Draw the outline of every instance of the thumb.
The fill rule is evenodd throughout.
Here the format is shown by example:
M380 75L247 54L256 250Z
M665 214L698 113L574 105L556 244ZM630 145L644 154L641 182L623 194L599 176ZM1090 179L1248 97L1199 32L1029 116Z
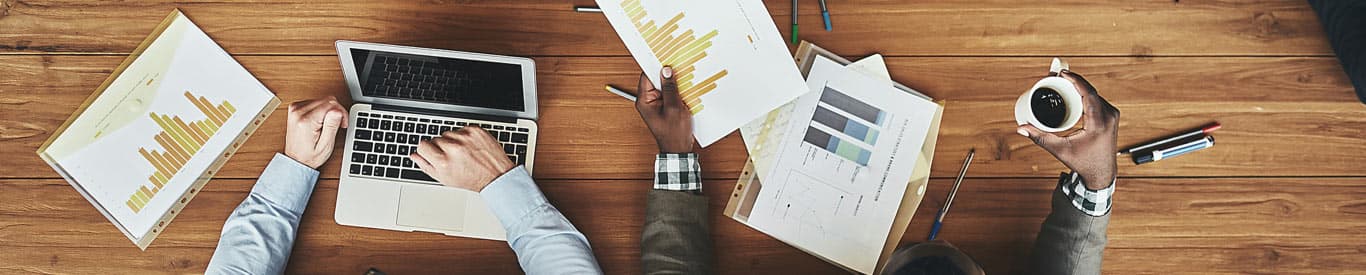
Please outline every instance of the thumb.
M671 66L665 66L661 71L661 80L660 91L662 98L667 104L671 104L675 102L681 102L680 96L675 78L674 71Z
M1058 148L1066 143L1065 139L1054 134L1045 132L1031 125L1026 124L1018 127L1017 132L1029 138L1037 145L1051 152L1056 148Z
M346 116L345 112L333 109L335 110L330 110L325 114L322 127L318 141L319 141L315 148L319 150L330 150L334 145L337 133Z

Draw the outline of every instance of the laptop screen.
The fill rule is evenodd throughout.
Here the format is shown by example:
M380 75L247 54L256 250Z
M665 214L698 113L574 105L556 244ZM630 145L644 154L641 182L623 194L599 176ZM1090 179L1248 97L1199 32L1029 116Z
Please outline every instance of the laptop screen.
M523 95L522 69L519 65L503 63L437 57L352 48L351 53L357 72L362 94L369 97L430 102L522 112L526 110Z

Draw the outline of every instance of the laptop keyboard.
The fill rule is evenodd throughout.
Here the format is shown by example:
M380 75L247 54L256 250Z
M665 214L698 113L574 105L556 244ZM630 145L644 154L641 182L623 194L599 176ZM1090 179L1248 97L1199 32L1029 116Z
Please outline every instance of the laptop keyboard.
M478 91L487 90L486 83L479 80L488 79L487 72L472 72L457 70L447 65L436 62L405 58L394 56L376 55L373 61L377 63L373 66L370 75L373 85L369 91L376 91L376 95L441 102L453 102L452 98L459 98L467 91Z
M463 127L479 127L490 133L502 145L504 153L518 166L526 163L529 129L517 127L511 124L483 123L472 123L461 121L441 120L364 112L359 112L355 125L356 129L352 144L351 163L348 174L366 176L423 181L434 183L437 181L421 171L408 155L416 152L418 141L431 139L446 131L457 130Z

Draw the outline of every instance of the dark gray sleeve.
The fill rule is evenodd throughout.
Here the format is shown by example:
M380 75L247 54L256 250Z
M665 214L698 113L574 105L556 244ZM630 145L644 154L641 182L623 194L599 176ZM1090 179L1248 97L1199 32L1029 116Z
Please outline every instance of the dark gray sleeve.
M1102 216L1089 216L1075 207L1061 189L1054 189L1052 197L1052 210L1044 222L1034 244L1032 274L1100 274L1102 263L1102 254L1107 241L1106 234L1109 218L1109 214Z
M1355 87L1357 95L1362 102L1366 104L1366 1L1316 0L1308 0L1309 4L1312 6L1324 28L1326 36L1335 52L1345 72Z
M688 191L651 190L648 194L641 244L641 254L644 274L712 274L712 245L707 216L709 206L706 195Z

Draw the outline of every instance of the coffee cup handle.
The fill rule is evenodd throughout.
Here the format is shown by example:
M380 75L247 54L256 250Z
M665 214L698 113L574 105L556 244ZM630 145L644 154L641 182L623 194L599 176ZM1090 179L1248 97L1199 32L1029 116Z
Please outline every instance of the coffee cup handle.
M1049 76L1056 76L1060 75L1061 71L1065 70L1069 70L1069 66L1067 62L1055 57L1052 61L1050 67L1050 71Z

